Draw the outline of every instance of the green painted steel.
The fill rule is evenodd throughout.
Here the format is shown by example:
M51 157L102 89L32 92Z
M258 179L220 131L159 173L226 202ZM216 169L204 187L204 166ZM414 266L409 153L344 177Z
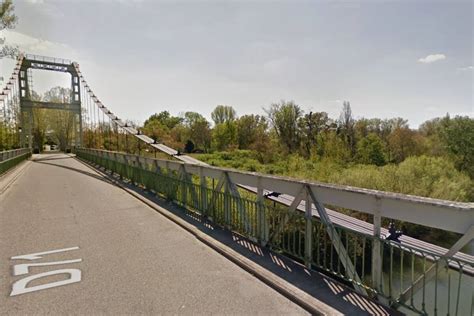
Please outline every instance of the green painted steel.
M140 162L137 155L133 161L124 158L133 156L119 153L113 153L114 160L99 150L77 149L77 156L107 169L123 178L154 192L154 193L183 207L194 216L201 216L214 223L269 246L271 248L327 274L343 282L365 288L371 298L381 298L393 307L403 307L420 314L436 314L440 304L438 290L441 285L447 288L448 295L442 298L444 306L449 306L451 316L459 313L459 298L463 295L462 288L472 282L472 277L463 274L466 267L473 269L472 263L454 258L446 258L423 249L419 249L358 232L336 225L336 231L342 240L338 247L345 247L348 254L345 260L352 260L355 268L352 276L346 272L328 233L318 217L306 218L303 212L290 212L288 207L268 201L261 203L255 200L234 196L227 191L222 192L196 183L174 171L162 169L153 170L153 166ZM412 293L410 299L404 302L400 299L402 295L418 278L423 277L432 264L438 265L443 259L458 269L443 269L438 272L434 280L430 282L431 286L424 284L421 293ZM371 264L372 248L376 241L381 243L381 256L383 276L380 284L372 284L372 269ZM472 293L469 299L469 309L473 308ZM356 282L355 272L359 275L361 282ZM311 243L304 240L311 235ZM262 236L269 236L264 241Z
M0 152L0 175L4 174L6 172L23 161L27 159L31 156L31 151L28 149L21 149L19 150L15 150Z

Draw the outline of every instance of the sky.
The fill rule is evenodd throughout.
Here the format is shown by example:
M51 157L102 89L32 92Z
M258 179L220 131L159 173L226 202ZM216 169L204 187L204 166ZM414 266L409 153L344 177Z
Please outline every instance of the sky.
M209 118L216 104L232 105L239 115L250 114L264 114L263 108L281 100L293 100L306 111L327 111L332 118L338 118L344 100L350 101L354 117L406 118L414 129L426 120L447 114L474 116L473 1L395 1L220 1L64 0L60 1L38 0L13 1L19 21L15 29L1 33L9 44L16 44L27 53L70 59L79 63L82 72L98 98L120 117L141 122L154 113L166 110L175 115L188 111L197 111ZM67 85L69 78L63 74L34 71L34 89L43 92L56 85ZM0 74L7 78L13 69L12 61L0 60Z

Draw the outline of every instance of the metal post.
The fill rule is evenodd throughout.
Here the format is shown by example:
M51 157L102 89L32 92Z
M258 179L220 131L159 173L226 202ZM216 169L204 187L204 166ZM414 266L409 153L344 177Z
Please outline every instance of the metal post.
M383 290L382 281L382 273L381 250L382 252L381 245L380 237L381 229L381 199L377 198L374 212L373 221L373 234L372 259L372 286L381 294Z
M127 148L125 148L127 153L129 153L128 140L128 134L126 131L125 136L125 147Z
M207 214L207 206L208 208L207 201L207 183L206 178L203 174L203 170L202 166L199 167L200 187L201 209L202 215L206 216Z
M262 180L260 176L257 179L257 200L258 222L258 228L259 232L258 232L261 246L265 246L267 244L268 240L267 225L266 226L265 208L263 191L263 187L261 182Z
M82 114L79 114L79 147L82 147L83 145L83 128L82 123L83 125L82 118ZM82 110L82 105L81 107L81 112Z
M117 128L117 151L120 152L120 134L119 136L120 132L118 125Z
M32 145L33 138L32 140L33 130L33 113L31 109L28 112L29 120L28 118L29 123L28 130L28 147L31 151L33 143Z
M311 268L312 256L312 227L313 229L312 221L312 217L313 217L311 204L311 197L307 190L305 193L305 220L306 224L305 231L305 264L308 269Z

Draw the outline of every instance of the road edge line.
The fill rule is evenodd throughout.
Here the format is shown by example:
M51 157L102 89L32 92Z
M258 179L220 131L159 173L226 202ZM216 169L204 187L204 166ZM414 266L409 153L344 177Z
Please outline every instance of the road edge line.
M15 166L6 172L0 175L0 180L5 180L6 184L1 187L0 188L0 196L4 194L13 184L20 176L24 174L27 168L31 165L31 161L30 159L26 159ZM10 179L6 179L10 176L12 176L12 178Z

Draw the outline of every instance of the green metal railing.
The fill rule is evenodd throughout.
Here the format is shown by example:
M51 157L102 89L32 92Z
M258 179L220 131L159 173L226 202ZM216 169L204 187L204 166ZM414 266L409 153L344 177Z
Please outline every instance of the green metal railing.
M205 217L214 223L234 231L268 246L348 284L365 288L369 297L380 299L382 303L421 314L464 315L473 311L473 263L459 259L442 257L438 254L368 235L335 225L335 232L341 239L340 247L345 247L348 255L345 260L351 260L355 268L352 274L346 271L332 240L324 225L318 217L307 218L303 212L295 211L290 212L288 207L267 201L262 203L248 198L237 197L227 192L223 192L195 183L189 178L185 178L177 171L157 169L146 163L125 159L131 156L114 152L112 157L98 151L78 149L76 153L78 157L103 167L183 207L189 212ZM372 276L372 252L375 244L380 245L383 277L374 284ZM432 264L443 269L436 269L435 279L425 282L424 278ZM405 293L419 278L423 279L421 291ZM310 229L311 242L306 241ZM355 273L360 277L358 283Z
M15 149L17 150L12 150L0 152L0 175L1 175L18 164L24 160L28 159L31 155L31 151L28 149Z

